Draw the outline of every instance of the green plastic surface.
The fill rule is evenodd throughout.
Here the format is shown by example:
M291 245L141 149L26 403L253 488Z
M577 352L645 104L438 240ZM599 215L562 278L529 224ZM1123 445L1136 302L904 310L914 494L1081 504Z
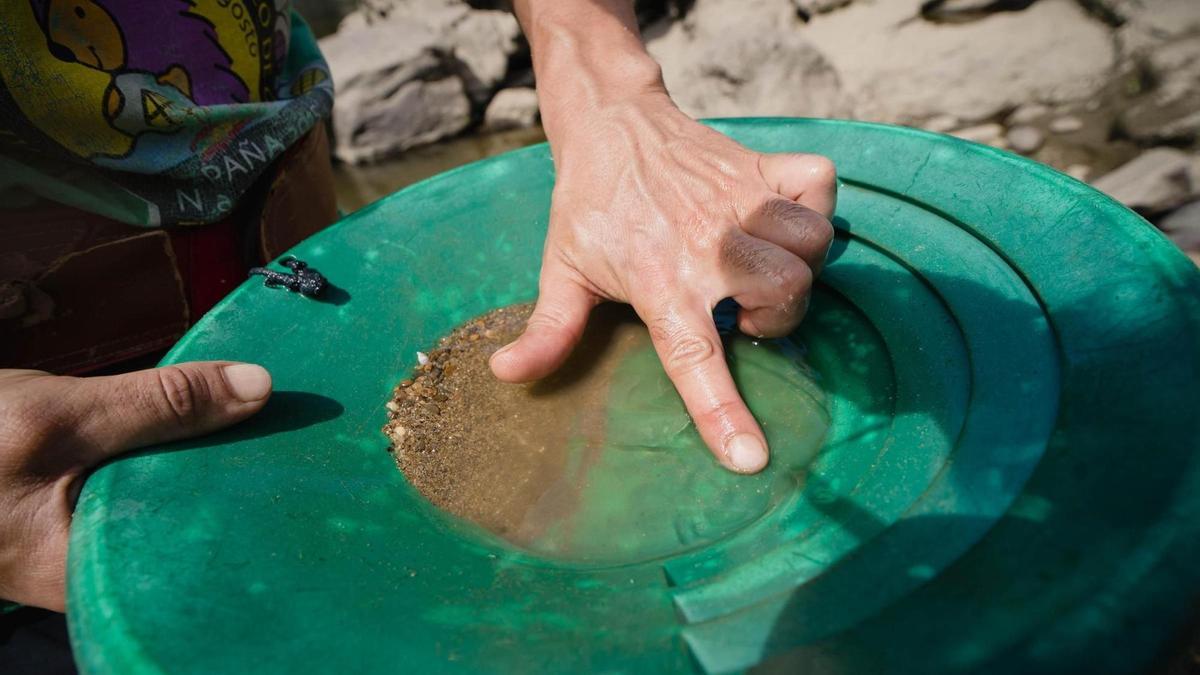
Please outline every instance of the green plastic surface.
M376 672L728 672L754 667L785 672L994 672L1131 671L1168 650L1200 587L1200 273L1144 220L1101 194L1049 168L988 147L909 129L833 121L753 119L712 124L755 150L819 152L835 159L841 176L836 242L796 341L805 347L830 424L823 447L807 465L776 474L793 479L753 519L724 526L715 540L622 564L619 528L608 528L614 559L592 564L558 561L518 550L434 510L403 480L379 431L391 387L414 367L415 354L456 325L493 307L534 298L554 172L545 145L510 153L424 181L355 214L293 250L339 286L330 302L314 302L248 282L201 321L165 360L238 359L262 363L274 373L277 392L261 416L228 432L127 457L99 469L86 484L73 523L68 582L69 629L80 666L85 673ZM624 456L625 471L670 476L671 452ZM661 502L687 493L688 485L661 479ZM659 533L678 512L644 513Z

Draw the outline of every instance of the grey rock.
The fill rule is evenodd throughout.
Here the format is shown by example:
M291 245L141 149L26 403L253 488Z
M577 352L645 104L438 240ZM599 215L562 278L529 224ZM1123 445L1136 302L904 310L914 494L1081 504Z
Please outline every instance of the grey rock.
M509 57L517 50L520 27L513 15L508 11L478 10L468 12L458 21L453 24L447 34L447 41L454 54L466 67L468 75L464 78L473 99L480 101L485 100L503 79L507 70Z
M1117 54L1109 27L1091 17L1072 0L1040 0L1023 11L995 13L970 23L942 24L910 20L920 11L921 0L880 0L876 2L858 2L804 26L800 31L832 67L852 105L855 118L901 123L926 120L941 113L969 122L982 123L1031 100L1054 106L1093 99L1110 81Z
M1072 164L1066 168L1066 173L1077 180L1084 182L1088 181L1092 172L1092 168L1084 164Z
M337 93L334 112L335 155L345 161L357 163L372 161L459 133L470 123L473 105L482 105L505 76L509 57L517 49L518 25L509 12L473 9L461 0L368 0L342 21L336 33L319 41L332 72Z
M1012 150L1022 154L1030 154L1040 149L1044 142L1045 138L1043 133L1035 127L1026 125L1018 125L1009 129L1006 136L1008 143Z
M997 12L1025 10L1037 0L928 0L922 3L920 11L921 16L927 20L937 22L961 23L978 20Z
M1102 4L1123 22L1116 34L1125 91L1137 95L1117 119L1122 130L1134 140L1144 143L1154 143L1171 140L1189 142L1200 138L1200 9L1198 0L1092 0Z
M961 126L961 121L956 117L949 115L937 115L925 121L921 127L927 130L939 133L947 133Z
M479 102L486 100L505 75L509 56L519 47L520 27L511 12L495 10L475 10L463 0L365 0L359 10L347 16L339 27L338 34L351 34L364 29L395 30L399 27L424 31L438 48L452 54L461 65L461 75L473 99Z
M437 46L432 35L414 26L381 24L362 28L349 32L341 31L321 41L322 50L331 68L337 93L334 109L335 156L344 161L355 163L377 160L404 150L456 134L470 123L471 105L463 82L457 73L457 64L451 55Z
M1084 126L1082 120L1075 116L1067 115L1056 118L1050 122L1049 127L1050 131L1057 134L1063 134L1072 133L1081 130Z
M1143 142L1158 142L1170 140L1191 141L1200 136L1200 37L1192 35L1160 44L1139 61L1139 67L1149 71L1158 86L1143 94L1121 113L1119 120L1122 128L1130 137ZM1195 12L1200 15L1200 0Z
M1122 24L1117 32L1117 39L1122 59L1129 59L1149 52L1166 42L1171 42L1195 33L1200 26L1200 11L1195 0L1089 0L1098 3L1109 9Z
M1014 110L1005 120L1010 126L1031 124L1040 120L1049 114L1050 110L1047 106L1039 103L1029 103L1021 105Z
M1160 147L1148 150L1132 160L1094 181L1092 185L1131 208L1137 209L1144 213L1160 213L1174 208L1200 195L1200 158L1173 148Z
M695 116L775 115L808 116L845 116L848 112L837 73L798 30L802 25L790 0L698 0L690 12L680 21L656 24L645 31L647 48L662 66L664 80L676 103L686 112ZM843 12L828 15L834 18Z
M827 13L848 6L853 0L793 0L796 10L804 17L811 17L815 15Z
M1200 250L1200 201L1192 201L1171 212L1158 221L1158 227L1174 242L1181 248L1185 250Z
M952 135L965 140L1001 147L1007 146L1004 138L1005 132L1002 125L995 123L990 123L957 130L952 132Z
M501 89L489 104L486 110L484 118L484 126L491 130L503 130L533 126L537 121L539 112L537 92L532 88L524 87Z

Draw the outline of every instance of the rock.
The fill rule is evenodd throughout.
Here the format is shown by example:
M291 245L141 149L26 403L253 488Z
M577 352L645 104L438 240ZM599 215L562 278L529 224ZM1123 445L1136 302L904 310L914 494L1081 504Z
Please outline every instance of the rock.
M1066 172L1068 175L1082 182L1086 182L1090 178L1092 170L1089 166L1082 164L1073 164L1067 167Z
M1027 125L1040 120L1051 112L1048 107L1039 103L1028 103L1019 106L1005 119L1006 123L1011 126L1022 125Z
M891 0L869 3L855 3L803 27L801 32L834 68L857 118L905 124L945 114L969 121L986 121L1031 100L1051 105L1079 102L1094 97L1110 80L1117 56L1109 28L1087 15L1074 0L1041 0L1023 11L995 13L970 23L938 24L911 19L919 13L922 0Z
M1200 251L1200 201L1193 201L1167 214L1157 223L1158 227L1182 249L1186 251Z
M957 130L951 133L952 135L965 140L1001 147L1006 145L1004 138L1004 128L1000 124L994 123L990 123Z
M349 32L341 31L321 41L322 50L330 66L337 92L334 109L335 155L344 161L355 163L375 160L458 133L470 123L471 105L452 56L437 46L434 36L414 25L386 23L365 27Z
M505 75L508 59L519 47L520 26L510 12L495 10L475 10L464 0L365 0L359 10L345 18L337 33L353 33L362 29L376 28L393 29L398 26L425 31L439 48L452 54L460 65L461 74L473 99L485 101Z
M665 84L680 107L693 116L786 115L824 117L845 115L850 111L844 103L838 75L798 30L802 25L790 0L698 0L684 19L671 23L659 22L645 31L647 48L662 66ZM854 7L827 15L835 17Z
M536 124L539 112L537 94L534 89L525 87L501 89L487 107L484 117L484 125L491 130L501 130L530 127Z
M1056 118L1050 122L1049 127L1050 131L1057 134L1063 134L1072 133L1081 130L1084 126L1082 121L1077 117L1068 115Z
M1147 143L1170 141L1190 142L1200 137L1200 24L1200 7L1195 0L1091 0L1101 4L1122 22L1116 34L1126 93L1134 97L1117 120L1122 131L1136 141Z
M978 20L996 12L1025 10L1037 0L926 0L920 7L920 16L928 21L958 23Z
M1132 102L1121 114L1118 122L1127 135L1136 140L1144 142L1180 141L1189 142L1200 136L1200 37L1189 36L1159 45L1138 62L1138 67L1157 85ZM1200 3L1195 12L1200 15Z
M1160 147L1151 149L1093 182L1094 187L1108 194L1129 207L1148 214L1160 213L1174 208L1200 195L1200 158L1173 148Z
M1038 150L1044 144L1044 135L1040 130L1034 127L1026 125L1019 125L1009 129L1006 136L1008 143L1012 150L1022 154L1030 154Z
M1121 25L1117 33L1117 39L1123 59L1133 58L1140 54L1146 53L1166 42L1172 41L1196 32L1200 27L1200 15L1195 0L1088 0L1107 8Z
M520 28L514 16L509 11L481 10L467 12L462 19L453 24L447 36L447 40L455 55L466 67L465 79L469 94L477 101L486 100L504 78L507 70L509 57L517 50L519 44Z
M335 155L346 162L374 161L415 146L435 141L458 133L471 123L473 105L483 105L507 72L508 57L516 51L519 27L509 12L473 9L460 0L365 0L358 10L345 17L335 34L321 40L320 45L333 73L336 94L334 114Z
M925 121L921 126L927 130L939 133L947 133L959 127L962 122L955 117L948 115L938 115Z
M796 10L804 20L808 20L814 15L826 13L848 6L853 0L793 0Z

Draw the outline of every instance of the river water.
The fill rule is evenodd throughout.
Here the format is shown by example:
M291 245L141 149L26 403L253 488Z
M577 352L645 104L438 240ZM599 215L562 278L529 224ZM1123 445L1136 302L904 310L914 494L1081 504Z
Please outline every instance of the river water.
M464 164L546 140L541 127L466 136L410 150L395 158L372 165L357 166L337 163L334 168L335 184L339 207L347 214L413 183Z

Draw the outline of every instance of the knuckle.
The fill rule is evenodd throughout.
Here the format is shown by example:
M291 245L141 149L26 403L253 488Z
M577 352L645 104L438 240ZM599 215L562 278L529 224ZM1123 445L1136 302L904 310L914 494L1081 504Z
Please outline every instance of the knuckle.
M837 179L837 173L836 166L832 160L825 156L821 155L809 155L806 160L808 165L808 170L810 179L820 185L827 186L831 186L835 184Z
M814 213L814 217L809 220L805 237L805 251L803 255L810 263L822 260L832 243L835 236L835 231L833 225L827 218Z
M821 251L824 251L831 243L835 235L835 230L830 220L822 216L818 219L814 219L812 226L813 236Z
M527 327L532 328L542 328L555 330L564 328L568 323L563 313L557 309L543 308L539 308L531 314L527 322Z
M207 383L199 376L177 366L169 366L156 369L159 405L167 413L175 417L181 425L189 425L198 417L201 400L207 396Z
M792 201L777 197L773 197L765 200L760 209L764 219L772 222L785 223L789 223L796 219L799 205Z
M790 296L798 296L806 292L812 283L812 274L807 265L797 262L783 267L778 271L776 281L779 288Z
M710 403L695 416L697 424L701 426L727 426L726 422L741 413L741 403L730 399L720 399Z
M14 454L20 449L42 449L54 445L60 438L62 429L48 415L32 406L19 405L0 406L0 451L4 454Z
M679 373L686 372L695 368L710 359L716 352L716 348L711 339L704 336L692 334L680 334L669 337L666 342L666 367L670 372Z

